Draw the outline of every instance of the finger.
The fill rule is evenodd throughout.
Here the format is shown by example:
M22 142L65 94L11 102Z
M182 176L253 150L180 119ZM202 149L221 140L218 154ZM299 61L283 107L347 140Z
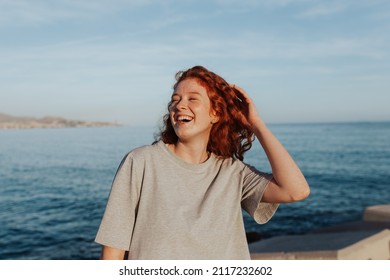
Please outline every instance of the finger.
M240 98L238 99L243 99L249 103L252 101L247 92L242 88L234 84L230 84L231 87L235 90L239 92L242 96L242 98L238 97ZM241 100L239 101L243 102Z
M229 84L230 86L231 87L237 90L244 95L247 96L247 94L244 89L239 86L235 84Z
M242 94L241 90L234 84L229 84L229 86L233 89L233 93L234 92L236 97L238 100L238 101L242 103L242 102L247 99L246 98L244 94Z

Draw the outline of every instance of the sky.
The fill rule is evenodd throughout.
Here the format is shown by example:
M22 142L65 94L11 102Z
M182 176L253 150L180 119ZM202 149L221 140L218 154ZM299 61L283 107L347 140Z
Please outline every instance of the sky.
M182 1L126 0L96 0L92 1L70 0L0 0L0 112L13 115L34 117L59 116L70 119L113 122L134 126L154 126L160 124L171 96L175 73L196 65L201 65L245 89L252 98L264 120L269 123L371 121L390 121L390 1L384 0L239 0Z

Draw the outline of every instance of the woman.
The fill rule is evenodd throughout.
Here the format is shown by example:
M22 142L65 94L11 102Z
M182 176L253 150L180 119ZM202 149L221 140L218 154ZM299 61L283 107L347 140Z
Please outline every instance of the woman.
M258 223L266 223L273 215L279 204L302 200L309 195L309 187L299 168L289 154L264 123L247 93L238 86L229 84L221 77L201 66L197 66L175 75L177 79L164 121L165 125L158 139L154 144L141 147L132 151L123 159L114 180L104 216L95 241L103 245L101 259L154 259L250 259L241 209L245 209ZM260 141L272 168L272 175L263 173L242 162L244 153L251 147L254 136Z

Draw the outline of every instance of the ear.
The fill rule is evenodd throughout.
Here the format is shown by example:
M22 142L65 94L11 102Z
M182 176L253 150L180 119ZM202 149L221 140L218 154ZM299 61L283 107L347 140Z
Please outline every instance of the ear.
M214 110L212 113L211 111L211 118L212 116L211 123L212 124L216 123L218 122L220 118L219 117Z

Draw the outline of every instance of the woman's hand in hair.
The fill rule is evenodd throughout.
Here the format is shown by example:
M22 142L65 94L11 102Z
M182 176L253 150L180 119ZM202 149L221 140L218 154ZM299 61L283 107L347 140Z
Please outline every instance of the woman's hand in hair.
M262 120L254 103L252 99L245 90L238 86L234 84L229 85L231 86L236 93L237 97L238 98L240 102L245 103L247 107L247 112L244 112L245 117L248 122L252 128L253 127L257 125L255 124L262 121Z

